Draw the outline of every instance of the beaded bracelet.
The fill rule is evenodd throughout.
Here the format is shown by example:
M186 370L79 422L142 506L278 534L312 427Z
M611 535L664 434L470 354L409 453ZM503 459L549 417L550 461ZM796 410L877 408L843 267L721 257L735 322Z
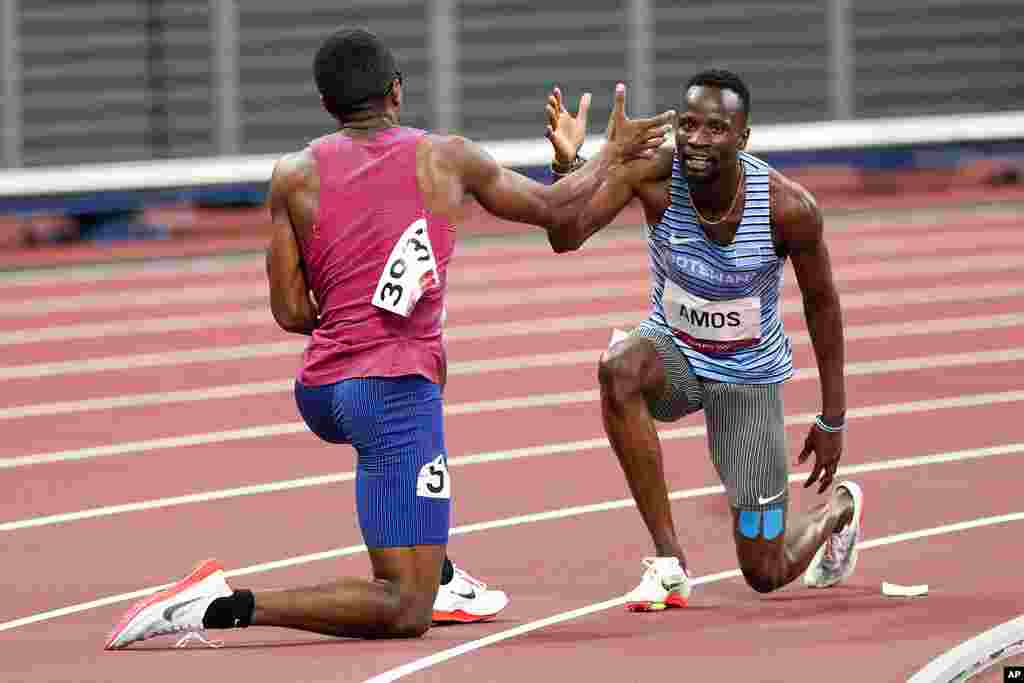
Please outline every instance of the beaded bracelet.
M837 433L845 431L846 425L845 420L838 427L826 424L820 414L815 417L815 424L819 430L831 433Z
M581 168L586 162L585 158L577 154L576 158L567 166L561 166L554 162L551 165L552 172L556 179L564 177Z

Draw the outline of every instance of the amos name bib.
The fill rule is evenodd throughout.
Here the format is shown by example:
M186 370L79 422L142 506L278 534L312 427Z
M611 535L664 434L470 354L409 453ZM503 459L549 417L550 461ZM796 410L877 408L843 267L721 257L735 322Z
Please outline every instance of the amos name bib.
M663 298L663 308L666 319L675 334L695 349L707 353L725 353L755 345L761 338L761 306L760 297L750 297L719 301L709 301L691 294L671 280L666 280Z

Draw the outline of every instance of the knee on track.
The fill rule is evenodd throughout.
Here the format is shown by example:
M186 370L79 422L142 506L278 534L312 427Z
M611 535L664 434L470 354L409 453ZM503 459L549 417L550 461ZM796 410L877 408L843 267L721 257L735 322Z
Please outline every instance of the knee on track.
M423 636L429 629L431 625L431 614L428 610L425 615L421 613L416 615L402 615L391 623L388 628L385 635L392 638L418 638Z
M399 595L396 600L396 608L389 619L385 622L381 636L391 638L418 638L423 636L429 629L432 623L432 616L433 596L407 595Z
M386 582L388 594L387 604L373 624L363 629L362 637L372 639L403 638L419 638L428 631L432 623L433 595L420 595L413 593L405 593L394 583ZM344 635L344 629L341 629L340 635Z
M752 589L759 593L769 593L779 589L785 585L779 572L770 570L765 567L743 567L742 572L745 580Z

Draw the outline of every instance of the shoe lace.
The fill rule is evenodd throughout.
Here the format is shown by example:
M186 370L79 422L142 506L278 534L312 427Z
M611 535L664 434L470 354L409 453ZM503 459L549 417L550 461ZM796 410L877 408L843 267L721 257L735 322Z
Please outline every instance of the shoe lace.
M643 577L645 579L652 579L656 578L657 572L655 558L643 558L642 563L645 569Z
M220 648L224 646L224 641L220 640L212 640L207 638L204 631L189 631L175 643L175 648L187 648L192 641L197 640L202 644L211 648Z
M473 577L464 571L458 568L455 568L455 573L457 577L468 583L472 586L482 591L487 590L487 584Z
M823 556L823 564L831 565L835 563L835 558L832 538L831 534L826 541Z
M674 587L686 580L687 572L680 567L678 572L674 571L663 576L657 567L657 558L643 558L642 563L645 568L644 578L658 581L666 588ZM678 581L674 580L670 582L666 587L664 579L669 578L673 579L678 576Z

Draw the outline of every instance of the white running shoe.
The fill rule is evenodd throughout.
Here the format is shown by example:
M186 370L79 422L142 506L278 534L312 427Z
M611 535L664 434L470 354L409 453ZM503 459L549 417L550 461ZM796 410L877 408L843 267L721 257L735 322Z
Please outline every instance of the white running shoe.
M692 587L690 582L690 578L676 557L649 557L642 560L646 569L639 585L625 596L627 610L635 612L659 611L671 607L683 608L687 606Z
M123 648L135 642L162 635L185 634L176 645L182 647L195 637L209 645L217 645L204 637L203 617L210 603L216 598L231 596L233 592L225 580L222 565L216 560L210 559L199 563L188 576L169 587L137 602L125 614L110 634L104 649L110 650Z
M862 523L864 506L863 492L859 486L850 480L837 485L837 489L846 489L853 499L853 513L851 522L840 531L832 534L818 550L804 574L804 584L810 587L825 588L833 586L847 579L852 573L856 564L858 552L858 545L863 535Z
M484 583L474 578L464 571L455 566L453 579L448 583L440 586L433 606L432 621L436 623L471 623L492 619L507 606L509 599L504 591L491 589Z

